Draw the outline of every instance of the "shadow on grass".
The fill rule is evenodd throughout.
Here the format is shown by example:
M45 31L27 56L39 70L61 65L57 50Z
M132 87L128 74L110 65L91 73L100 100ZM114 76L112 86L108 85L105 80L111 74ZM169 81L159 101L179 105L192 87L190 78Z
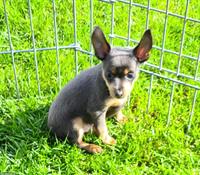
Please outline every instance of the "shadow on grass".
M0 150L5 150L14 153L25 146L25 145L30 146L35 143L36 144L41 144L45 141L47 141L48 145L51 146L55 143L55 139L54 135L51 134L47 126L47 119L48 115L49 105L46 105L42 106L37 107L39 108L30 107L26 106L25 109L17 112L13 115L7 115L3 121L0 125Z

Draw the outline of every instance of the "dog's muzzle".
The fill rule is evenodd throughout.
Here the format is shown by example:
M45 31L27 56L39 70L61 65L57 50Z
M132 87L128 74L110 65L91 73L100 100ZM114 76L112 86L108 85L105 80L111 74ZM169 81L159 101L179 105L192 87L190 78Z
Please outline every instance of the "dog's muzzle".
M121 89L116 89L115 92L115 97L118 98L123 98L123 90Z

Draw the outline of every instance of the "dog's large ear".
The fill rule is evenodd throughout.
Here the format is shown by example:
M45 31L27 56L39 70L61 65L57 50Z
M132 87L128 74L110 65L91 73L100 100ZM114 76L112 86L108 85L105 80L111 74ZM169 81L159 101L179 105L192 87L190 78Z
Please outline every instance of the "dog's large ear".
M107 42L105 37L104 34L101 29L97 26L94 30L91 38L92 39L92 43L94 48L95 54L100 60L104 60L106 56L107 56L110 51L110 46L108 42Z
M149 55L149 51L151 50L152 46L152 37L150 29L148 29L148 31L147 29L143 35L142 39L141 39L139 44L135 47L133 52L139 63L143 63L144 62L148 59Z

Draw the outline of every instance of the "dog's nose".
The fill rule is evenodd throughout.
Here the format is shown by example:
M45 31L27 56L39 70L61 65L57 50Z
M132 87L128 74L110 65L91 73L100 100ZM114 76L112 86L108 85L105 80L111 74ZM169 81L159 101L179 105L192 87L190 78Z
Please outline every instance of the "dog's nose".
M115 93L115 95L117 98L121 98L123 96L123 92L122 89L117 89Z

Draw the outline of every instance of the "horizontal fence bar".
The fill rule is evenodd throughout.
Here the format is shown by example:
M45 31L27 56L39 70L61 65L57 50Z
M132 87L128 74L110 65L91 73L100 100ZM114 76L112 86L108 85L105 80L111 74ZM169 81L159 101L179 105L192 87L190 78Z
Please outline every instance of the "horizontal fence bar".
M168 15L176 17L183 19L186 18L182 15L176 14L177 13L168 12ZM161 10L156 8L150 7L149 10L162 13L166 14L166 11L165 10ZM137 3L133 3L132 1L132 5L138 7L148 9L148 6ZM188 17L186 19L190 21L200 23L200 19L196 19ZM122 0L118 0L116 1L121 2L127 4L131 3L128 1ZM111 3L111 1L109 0L99 0L106 3Z
M34 50L37 51L46 51L60 49L71 49L80 48L80 45L78 44L73 44L75 43L71 44L67 46L59 46L56 48L55 46L53 47L37 48L33 49L21 50L15 50L9 51L11 50L7 51L1 51L0 54L11 54L12 52L15 53L21 53L30 52L34 52Z
M191 76L181 73L179 73L179 77L186 78L194 80L194 78L195 77ZM162 68L163 71L176 75L177 73L176 72L166 68ZM147 63L144 64L146 65L153 68L159 69L159 66L157 66L153 64L147 62ZM199 77L198 79L197 77L195 81L200 81Z
M198 86L196 86L183 82L182 81L167 77L163 75L149 71L144 69L140 69L141 71L147 73L151 75L155 75L156 76L170 81L183 85L187 86L191 88L193 88L197 90L200 90L200 87Z
M91 52L86 50L80 49L82 48L77 48L77 50L88 55L93 56L95 55Z

